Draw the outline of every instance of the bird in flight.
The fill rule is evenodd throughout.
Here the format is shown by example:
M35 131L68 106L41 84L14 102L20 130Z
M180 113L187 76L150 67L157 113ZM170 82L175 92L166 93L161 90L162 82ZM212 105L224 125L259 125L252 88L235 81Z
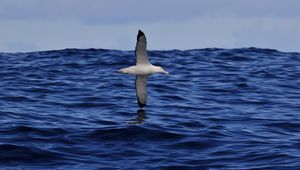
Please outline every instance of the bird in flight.
M142 108L146 106L147 100L147 88L146 90L148 76L155 73L163 73L168 75L170 74L161 67L152 65L149 60L148 57L146 48L147 44L147 42L145 34L140 30L138 32L136 45L135 49L136 61L136 65L121 69L118 70L118 72L126 74L135 75L136 77L135 85L136 89L136 93L139 107Z

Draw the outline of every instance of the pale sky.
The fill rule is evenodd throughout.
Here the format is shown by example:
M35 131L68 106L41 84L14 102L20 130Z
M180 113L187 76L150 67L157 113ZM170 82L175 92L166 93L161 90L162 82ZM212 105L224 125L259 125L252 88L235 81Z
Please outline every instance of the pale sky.
M153 50L188 49L196 49L216 47L221 48L236 48L247 47L270 48L283 51L300 52L300 0L294 0L180 0L153 0L149 1L143 0L0 0L0 52L20 52L49 50L69 48L98 48L128 50L134 50L137 31L141 29L146 34L148 41L148 48Z

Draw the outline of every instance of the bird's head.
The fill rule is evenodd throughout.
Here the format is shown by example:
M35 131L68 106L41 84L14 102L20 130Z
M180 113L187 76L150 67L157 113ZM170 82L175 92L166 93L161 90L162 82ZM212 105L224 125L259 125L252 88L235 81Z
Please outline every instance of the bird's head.
M156 69L158 73L163 73L169 75L169 72L165 71L162 67L157 66Z

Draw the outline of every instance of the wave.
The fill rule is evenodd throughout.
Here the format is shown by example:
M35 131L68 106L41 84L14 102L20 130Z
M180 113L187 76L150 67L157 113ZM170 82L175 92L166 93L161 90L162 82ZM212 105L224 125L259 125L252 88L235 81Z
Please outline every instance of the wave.
M117 69L135 64L134 51L107 50L103 49L70 49L23 53L0 53L0 124L0 168L41 169L103 169L107 168L124 169L192 169L296 169L300 166L299 141L299 99L300 53L281 52L277 50L254 48L231 49L211 48L205 49L149 51L150 60L153 64L163 66L171 76L152 75L148 82L148 105L145 110L138 110L135 92L135 76L117 74Z

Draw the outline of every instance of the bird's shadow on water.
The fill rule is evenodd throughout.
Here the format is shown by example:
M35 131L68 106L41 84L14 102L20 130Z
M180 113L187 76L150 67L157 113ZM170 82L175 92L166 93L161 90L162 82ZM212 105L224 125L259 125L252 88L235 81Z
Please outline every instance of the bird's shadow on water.
M142 109L138 109L140 110L137 110L136 117L133 118L126 122L128 124L140 125L144 123L146 118L146 111Z

